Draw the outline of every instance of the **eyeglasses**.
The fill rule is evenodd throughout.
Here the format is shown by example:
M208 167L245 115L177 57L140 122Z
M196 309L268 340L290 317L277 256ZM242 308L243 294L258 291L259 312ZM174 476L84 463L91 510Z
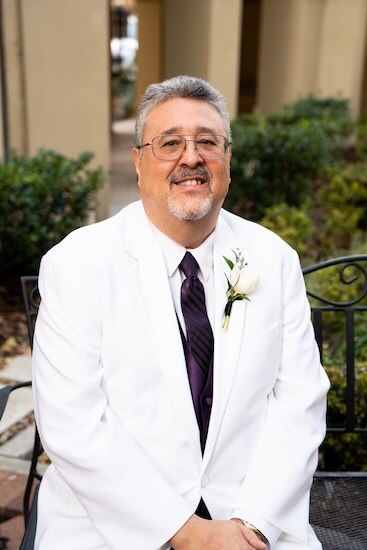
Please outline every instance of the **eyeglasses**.
M194 139L187 139L181 135L170 134L160 135L153 138L151 142L140 145L135 148L140 149L147 146L151 146L154 156L160 160L178 160L182 155L186 147L187 141L192 141L197 152L203 159L210 160L223 158L226 154L228 147L231 143L226 137L220 135L210 134L201 134L194 136Z

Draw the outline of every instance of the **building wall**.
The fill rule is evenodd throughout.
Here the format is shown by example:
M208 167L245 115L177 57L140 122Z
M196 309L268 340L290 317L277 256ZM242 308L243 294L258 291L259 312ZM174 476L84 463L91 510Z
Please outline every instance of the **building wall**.
M94 164L102 165L108 173L110 162L110 113L109 6L108 0L29 0L5 0L6 18L6 46L7 72L9 84L9 116L11 123L11 144L32 156L41 146L54 149L66 155L76 157L80 152L88 150L95 154ZM99 218L107 214L106 196L108 183L100 195Z
M141 95L149 83L183 73L196 75L206 79L224 93L231 116L237 115L240 92L239 73L247 55L256 94L256 105L266 113L300 97L312 93L323 96L338 94L350 98L353 114L367 114L367 0L252 0L260 5L260 36L256 54L247 50L253 41L241 40L242 16L250 6L250 0L136 0L139 19L139 45L137 97ZM108 172L110 164L110 78L109 43L109 0L3 0L4 14L4 33L8 90L8 112L11 146L32 155L39 147L50 147L73 157L84 150L92 150L96 156L95 164L102 164ZM106 215L107 185L101 196L100 218ZM253 106L251 99L241 104L245 109ZM258 58L257 72L252 66Z
M367 23L367 0L326 0L325 3L319 67L317 84L324 96L338 93L345 97L350 98L352 111L355 115L359 114L361 99L365 60L365 54Z
M136 87L136 96L137 102L143 94L147 86L152 83L160 81L163 77L164 17L164 11L163 0L138 0L137 5L137 13L139 21L139 34L138 38L139 42L139 48L137 60L138 68L138 73Z
M312 94L320 96L341 96L349 98L352 112L357 117L367 106L366 47L367 0L361 0L183 0L138 0L139 21L140 29L138 95L140 96L149 83L180 74L191 74L208 80L222 91L227 101L231 117L235 116L239 110L249 110L256 104L265 114L297 99ZM254 21L260 12L259 44L254 44L254 37L245 40L242 34L242 13L244 25ZM245 71L251 69L253 76L251 84L253 91L246 92ZM257 59L257 70L252 66Z
M364 70L362 86L362 94L361 101L360 114L365 117L367 117L367 39L366 42L364 61Z
M210 19L208 78L209 81L222 92L226 100L230 116L234 117L238 111L240 66L241 46L242 0L230 0L224 4L222 0L215 0L211 2Z
M164 51L164 75L167 79L180 74L186 74L207 79L209 78L209 62L210 30L211 0L202 0L198 2L195 0L171 0L165 3L165 27L164 42L165 46Z
M239 78L241 31L242 9L242 0L199 0L167 0L165 4L164 65L164 76L168 78L181 74L188 74L203 78L209 81L222 92L227 102L229 111L232 117L237 113Z
M302 2L298 0L263 0L262 14L260 54L258 73L258 90L257 105L266 113L300 97L312 93L321 97L338 95L349 98L353 114L358 115L360 109L365 58L367 11L367 2L363 0L306 0Z
M22 152L27 152L27 127L24 68L23 47L21 12L21 0L3 0L4 32L3 38L4 42L6 69L9 134L10 143L12 147Z
M239 112L249 112L256 106L257 88L257 76L259 57L259 40L260 30L261 10L262 4L261 0L243 0L243 8L241 32L240 67L239 100L238 108Z
M3 130L4 120L4 115L2 107L2 91L0 86L0 161L2 161L4 156L4 147L5 147ZM3 69L0 64L0 71L4 70Z

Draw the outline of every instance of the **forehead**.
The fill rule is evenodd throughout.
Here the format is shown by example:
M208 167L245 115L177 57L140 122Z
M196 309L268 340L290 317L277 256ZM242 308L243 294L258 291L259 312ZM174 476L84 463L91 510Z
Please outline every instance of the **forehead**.
M148 115L144 131L144 136L150 139L155 136L166 132L175 133L186 135L192 135L203 132L211 131L225 135L225 128L221 116L214 106L207 102L202 100L187 98L173 98L157 105Z

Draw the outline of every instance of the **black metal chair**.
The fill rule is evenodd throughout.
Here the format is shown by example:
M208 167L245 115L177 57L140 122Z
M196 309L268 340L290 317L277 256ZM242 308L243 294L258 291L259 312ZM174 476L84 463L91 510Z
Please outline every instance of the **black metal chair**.
M35 435L30 467L23 500L23 509L25 525L25 533L19 550L32 550L34 546L34 542L37 518L37 507L38 485L42 477L38 469L38 458L43 451L36 425L35 428ZM27 322L28 334L31 347L32 349L35 323L37 315L40 299L38 288L38 276L23 276L21 280L22 293ZM16 390L23 387L28 387L32 385L32 381L28 381L6 386L0 389L0 420L1 420L11 393Z
M344 338L346 350L346 405L345 426L328 427L328 433L367 433L367 427L358 426L356 422L355 407L355 388L356 354L354 338L356 313L367 312L367 255L357 255L330 260L305 269L304 273L312 306L312 315L316 338L322 357L329 330L324 318L331 313L341 316L345 319L345 334ZM310 520L323 545L324 550L367 550L367 472L330 472L318 471L315 476L311 496ZM20 550L33 550L36 521L36 493L30 514L30 501L33 486L41 477L37 469L37 460L42 449L36 428L35 442L29 476L24 498L24 515L27 529ZM354 298L343 301L319 295L311 280L310 274L337 267L338 284L347 285L359 284L359 291ZM21 282L30 342L33 343L33 332L39 304L37 285L38 277L22 277ZM0 391L0 420L10 392L25 385L31 385L31 381L4 387ZM336 277L334 271L331 277Z
M35 499L37 498L38 490L38 482L43 478L38 469L38 457L42 454L43 450L37 427L35 424L35 433L33 449L32 453L29 473L25 491L23 504L25 524L26 530L30 521L31 514L35 515L35 510L36 506L31 505L32 492L37 487L37 493L35 493ZM34 330L40 301L40 297L38 289L38 276L23 276L21 279L21 285L24 307L26 315L29 341L32 350L33 344Z
M367 315L367 255L357 255L333 259L304 269L304 273L312 310L312 315L316 338L322 359L330 348L330 338L335 340L335 333L343 331L342 342L346 381L345 396L346 411L343 425L336 425L328 420L327 438L331 434L339 435L346 434L367 434L367 425L360 425L356 417L356 388L357 358L355 341L356 319L364 325L363 332L367 334L366 318L357 319ZM318 471L315 476L311 496L310 520L323 545L324 550L346 549L351 550L367 550L367 471L339 472ZM325 273L329 292L327 296L319 294L317 279L312 282L312 274L320 278L320 273Z

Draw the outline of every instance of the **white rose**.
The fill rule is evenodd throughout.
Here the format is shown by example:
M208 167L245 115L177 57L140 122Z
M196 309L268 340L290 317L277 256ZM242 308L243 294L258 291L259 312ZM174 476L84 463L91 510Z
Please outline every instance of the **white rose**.
M247 265L246 265L241 268L241 264L235 264L230 274L230 282L236 294L245 294L247 295L253 292L257 286L259 281L259 276L255 269Z

